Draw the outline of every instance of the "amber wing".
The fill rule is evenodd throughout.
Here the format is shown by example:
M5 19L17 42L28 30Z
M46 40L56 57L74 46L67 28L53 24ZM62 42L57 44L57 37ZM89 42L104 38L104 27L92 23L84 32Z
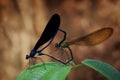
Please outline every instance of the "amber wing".
M87 35L76 39L69 42L66 42L70 45L75 45L88 46L93 46L98 44L104 41L109 38L112 34L113 33L113 29L111 28L103 28Z

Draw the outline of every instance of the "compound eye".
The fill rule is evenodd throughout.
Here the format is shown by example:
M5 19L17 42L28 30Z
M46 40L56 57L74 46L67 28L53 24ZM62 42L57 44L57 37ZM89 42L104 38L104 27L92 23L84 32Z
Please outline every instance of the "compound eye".
M26 59L27 59L31 56L28 55L26 55Z
M59 48L60 46L59 42L58 44L57 42L55 45L55 48Z

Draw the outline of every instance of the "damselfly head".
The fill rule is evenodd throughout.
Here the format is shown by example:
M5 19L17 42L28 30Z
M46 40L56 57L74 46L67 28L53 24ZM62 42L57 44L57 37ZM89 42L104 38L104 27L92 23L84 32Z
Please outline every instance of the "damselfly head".
M29 59L31 57L28 55L26 55L26 59Z
M64 48L69 46L70 45L66 42L64 42L59 45L63 48Z

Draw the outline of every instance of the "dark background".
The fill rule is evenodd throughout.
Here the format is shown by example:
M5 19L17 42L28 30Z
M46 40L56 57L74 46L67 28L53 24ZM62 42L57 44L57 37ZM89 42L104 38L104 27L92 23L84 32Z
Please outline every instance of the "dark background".
M67 37L66 41L69 41L78 37L82 36L99 29L102 28L107 27L111 27L115 30L113 34L109 39L102 43L96 46L91 47L85 46L71 46L72 50L73 50L74 62L78 65L82 60L87 58L99 60L103 61L112 65L120 71L120 0L0 0L0 70L0 79L3 80L15 80L17 75L24 69L27 64L27 62L25 59L25 55L28 54L33 47L37 40L41 34L44 28L51 16L55 13L59 13L59 14L61 18L61 28L65 30L67 33ZM71 72L68 78L70 80L106 80L102 75L91 69L86 67L82 67ZM49 61L52 59L44 57L44 61ZM59 35L57 38L60 39Z

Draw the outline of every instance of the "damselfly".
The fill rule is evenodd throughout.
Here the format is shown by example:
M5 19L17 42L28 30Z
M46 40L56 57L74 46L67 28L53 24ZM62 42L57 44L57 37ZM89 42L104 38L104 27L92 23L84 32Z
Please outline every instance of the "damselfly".
M113 29L108 27L107 28L103 28L96 31L85 36L81 37L78 38L69 42L66 42L64 41L66 37L66 33L62 42L56 44L56 48L60 49L69 48L69 46L74 45L87 46L93 46L98 44L104 41L109 38L112 34L113 33ZM66 64L70 62L71 60L72 62L73 57L72 52L70 58L71 59L66 60L68 61L64 63Z
M33 49L31 51L29 55L26 55L26 59L30 59L29 58L34 60L35 59L35 55L38 53L40 55L44 55L46 54L42 53L41 52L50 45L54 38L59 28L60 22L60 18L58 14L54 14L49 21L44 30L40 38L37 42ZM38 48L47 42L50 41L46 46L39 50L38 49Z

